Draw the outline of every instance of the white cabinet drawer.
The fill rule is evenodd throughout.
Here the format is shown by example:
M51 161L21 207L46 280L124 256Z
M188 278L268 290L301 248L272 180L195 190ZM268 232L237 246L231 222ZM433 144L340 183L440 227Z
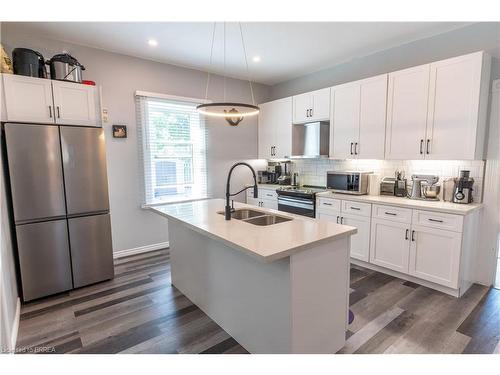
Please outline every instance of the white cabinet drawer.
M373 218L377 218L389 220L397 222L410 224L412 219L412 209L403 208L399 207L382 205L373 205L372 216Z
M333 211L337 212L337 213L341 211L341 201L337 199L323 198L318 198L317 201L317 209L320 210Z
M269 200L276 200L278 196L275 190L265 189L259 188L258 190L258 194L260 199ZM253 189L251 189L251 193L253 196Z
M371 216L371 204L367 203L363 203L357 202L352 201L342 200L342 213L350 214L369 217Z
M463 228L463 216L459 215L449 214L444 213L427 211L417 210L413 210L413 218L412 223L415 225L420 225L433 228L440 229L448 230L456 232L462 232Z

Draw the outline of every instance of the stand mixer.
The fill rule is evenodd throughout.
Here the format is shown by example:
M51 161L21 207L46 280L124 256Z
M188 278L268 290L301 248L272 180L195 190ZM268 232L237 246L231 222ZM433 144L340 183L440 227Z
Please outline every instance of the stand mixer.
M410 199L425 200L439 200L438 195L440 191L440 186L436 185L439 180L439 176L433 175L423 175L415 174L411 176L413 184L409 197Z

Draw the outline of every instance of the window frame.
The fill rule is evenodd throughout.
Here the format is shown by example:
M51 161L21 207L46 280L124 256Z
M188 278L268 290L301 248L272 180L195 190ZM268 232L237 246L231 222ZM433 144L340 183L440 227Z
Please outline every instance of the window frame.
M152 157L152 153L149 151L151 146L151 140L149 136L149 115L146 106L138 106L138 97L145 97L146 99L157 99L175 102L181 102L197 104L206 104L212 102L209 100L194 98L165 94L142 91L135 91L136 102L137 128L141 135L138 140L141 160L140 166L141 170L142 185L142 202L141 207L145 209L156 206L209 199L208 192L208 171L206 173L206 184L205 189L206 193L204 197L180 197L176 199L161 202L161 201L148 203L148 197L154 197L154 187L153 174L151 170L149 172L150 178L149 185L146 176L146 170L151 169ZM200 121L203 121L203 130L205 134L205 153L204 157L205 169L208 170L207 162L208 157L206 153L208 148L207 141L208 136L207 123L200 115ZM194 155L192 159L194 162ZM142 111L142 113L137 112Z

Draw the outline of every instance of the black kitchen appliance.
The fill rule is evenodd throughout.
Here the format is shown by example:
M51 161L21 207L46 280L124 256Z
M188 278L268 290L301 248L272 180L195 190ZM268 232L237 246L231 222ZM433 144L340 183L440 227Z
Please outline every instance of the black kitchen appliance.
M316 193L327 191L322 187L304 185L301 187L285 187L277 189L276 191L278 195L278 210L281 211L305 216L315 218L316 206Z
M291 185L291 176L288 170L288 163L290 162L284 162L283 165L282 173L281 174L277 179L278 184L281 185Z
M67 53L60 54L54 55L51 59L47 61L47 64L50 65L50 69L51 79L58 80L69 81L78 83L82 83L82 72L86 68L75 58Z
M456 203L465 204L472 203L473 199L472 193L473 189L474 179L470 177L470 171L464 170L460 170L460 178L455 178L455 185L454 189L453 202Z
M24 48L15 48L12 53L13 61L13 66L14 74L27 76L39 78L46 78L45 62L44 58L42 54L36 51L30 49Z
M268 182L267 183L273 184L277 184L278 183L278 179L281 175L282 173L282 169L280 164L279 163L273 164L269 163L267 167Z

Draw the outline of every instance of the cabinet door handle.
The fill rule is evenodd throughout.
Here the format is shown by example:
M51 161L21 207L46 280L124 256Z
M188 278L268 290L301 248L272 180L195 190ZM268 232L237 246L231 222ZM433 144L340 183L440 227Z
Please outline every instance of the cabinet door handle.
M354 149L354 154L357 155L358 154L357 150L357 146L358 144L356 141Z
M343 219L345 218L341 217L340 218L340 223L343 224Z
M386 215L397 216L397 214L395 213L389 212L385 212Z
M423 144L424 140L422 138L420 141L420 154L423 154Z
M49 117L52 118L53 117L52 114L52 108L49 104L48 108L49 110Z
M353 142L351 142L350 145L350 154L353 155Z
M357 211L361 210L359 207L350 206L350 209L355 210L359 210Z
M339 223L339 216L337 216L336 221L338 225Z
M426 148L426 154L430 154L430 139L427 139Z
M309 109L307 109L306 112L306 117L310 117L309 113Z
M409 233L409 229L406 229L405 234L405 240L406 240L410 239L408 237Z
M415 239L415 230L412 230L411 238L411 242L412 240L414 243Z
M56 107L57 111L57 117L60 118L60 107L58 106Z
M443 220L441 220L429 218L428 220L432 222L444 223L443 222Z
M313 110L311 107L310 112L310 117L314 116L313 115Z

